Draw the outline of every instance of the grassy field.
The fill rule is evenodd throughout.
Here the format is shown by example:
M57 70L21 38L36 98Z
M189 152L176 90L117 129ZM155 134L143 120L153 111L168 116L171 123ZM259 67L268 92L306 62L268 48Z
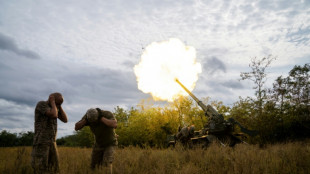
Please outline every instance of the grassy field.
M118 174L144 174L148 173L153 174L173 173L180 174L203 174L201 173L219 174L223 173L228 174L240 173L247 174L301 174L310 174L310 141L307 142L290 143L284 144L270 145L264 148L260 148L254 145L237 145L235 148L223 147L216 145L212 145L206 150L201 149L183 150L180 146L173 149L158 149L129 147L121 149L116 149L115 160L113 164L113 173ZM61 173L66 174L74 173L78 174L93 173L102 173L101 170L92 171L89 169L90 161L91 149L83 148L59 147L60 167ZM32 173L32 169L30 164L31 160L31 147L12 147L8 148L0 148L0 174L13 173Z

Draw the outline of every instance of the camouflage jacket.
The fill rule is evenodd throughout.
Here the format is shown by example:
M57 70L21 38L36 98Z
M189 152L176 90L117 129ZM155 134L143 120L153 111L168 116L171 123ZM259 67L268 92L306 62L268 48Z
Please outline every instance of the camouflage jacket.
M109 111L102 110L98 108L97 109L99 113L99 116L97 121L92 123L87 122L86 126L90 126L90 128L95 137L95 142L97 146L102 147L113 146L118 144L118 143L116 135L115 130L116 129L109 127L100 121L101 118L104 117L111 120L115 120L115 116ZM83 119L86 119L86 115L84 115Z
M57 118L51 118L45 115L46 111L51 108L48 103L47 101L41 101L37 103L35 110L35 114L34 119L35 119L34 126L35 133L34 134L33 145L43 144L47 144L52 143L56 141L57 127Z

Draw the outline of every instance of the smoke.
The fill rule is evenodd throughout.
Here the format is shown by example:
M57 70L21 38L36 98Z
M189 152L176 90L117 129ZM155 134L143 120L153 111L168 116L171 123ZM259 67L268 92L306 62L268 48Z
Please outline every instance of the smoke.
M196 81L198 80L198 74L201 73L201 64L196 61L196 51L194 47L184 45L183 42L176 38L172 38L167 41L158 42L154 42L147 46L142 54L139 64L134 66L134 70L137 80L139 90L145 93L150 93L155 100L163 100L172 101L176 98L181 95L185 96L188 95L175 81L176 77L182 83L191 91L194 89Z

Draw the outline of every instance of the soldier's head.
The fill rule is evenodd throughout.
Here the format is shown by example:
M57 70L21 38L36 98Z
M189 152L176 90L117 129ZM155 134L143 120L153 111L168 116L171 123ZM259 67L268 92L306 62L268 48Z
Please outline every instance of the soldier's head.
M97 110L98 109L91 108L89 109L88 109L86 113L86 117L88 121L88 122L92 123L97 121L99 116L99 114Z
M62 104L64 100L62 94L57 92L50 94L51 97L52 95L55 99L55 104L57 105L61 105Z

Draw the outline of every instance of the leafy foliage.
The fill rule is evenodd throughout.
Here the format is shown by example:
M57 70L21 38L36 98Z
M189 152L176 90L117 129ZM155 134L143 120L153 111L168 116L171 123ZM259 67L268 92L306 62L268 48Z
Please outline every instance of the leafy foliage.
M290 74L286 77L279 76L275 81L272 89L265 89L263 86L256 88L261 90L264 97L259 97L258 95L256 99L249 98L243 99L235 103L231 110L230 115L234 117L242 123L259 131L260 133L259 138L254 141L262 143L271 142L284 141L309 137L310 129L310 115L309 91L310 78L309 80L310 67L308 63L303 66L296 66L288 73ZM262 75L261 77L266 77L266 75ZM268 93L264 92L268 91Z
M31 146L33 142L33 139L34 133L30 131L26 132L22 132L18 134L14 133L11 133L5 130L2 130L0 134L0 147L17 146Z
M90 126L85 126L84 128L78 131L73 135L66 136L56 140L58 145L74 147L76 146L83 147L92 147L92 146L94 142L94 137L89 127Z
M256 57L251 60L251 64L248 66L252 69L251 70L250 72L241 72L240 76L242 80L249 80L253 81L254 85L256 85L252 88L255 89L255 94L257 98L256 105L259 112L257 113L262 114L262 109L264 100L266 96L266 90L264 89L264 85L267 79L267 75L266 70L269 66L274 59L275 61L275 57L272 57L270 54L270 56L262 58L263 59L257 59Z

